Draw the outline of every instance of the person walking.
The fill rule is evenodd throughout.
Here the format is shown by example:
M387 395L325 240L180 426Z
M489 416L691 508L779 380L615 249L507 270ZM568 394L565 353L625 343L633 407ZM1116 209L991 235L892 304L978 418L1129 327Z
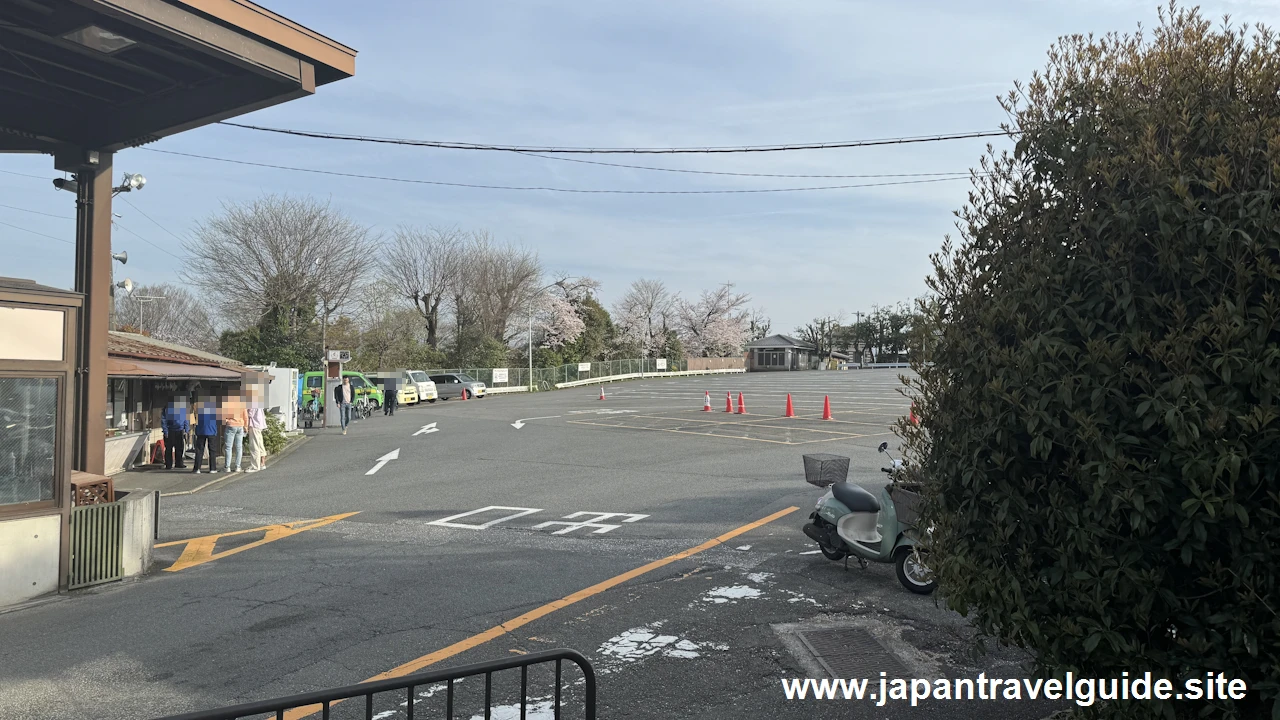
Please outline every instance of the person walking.
M224 455L227 472L240 472L242 468L245 435L248 424L248 416L243 396L227 398L224 404L223 412L224 418Z
M201 468L204 454L207 450L209 458L209 473L218 473L215 452L214 443L218 430L218 418L212 397L205 396L198 401L196 408L195 439L195 464L193 472L198 473L204 472Z
M256 472L262 469L265 456L263 441L263 433L267 426L260 391L255 388L251 391L248 412L247 442L250 466L246 472Z
M334 401L338 404L342 434L346 436L354 399L354 389L351 385L349 376L344 376L341 385L336 386L334 390Z
M164 459L165 469L185 469L184 455L186 434L190 429L190 423L188 418L187 403L185 396L177 395L162 412L161 425L165 446Z

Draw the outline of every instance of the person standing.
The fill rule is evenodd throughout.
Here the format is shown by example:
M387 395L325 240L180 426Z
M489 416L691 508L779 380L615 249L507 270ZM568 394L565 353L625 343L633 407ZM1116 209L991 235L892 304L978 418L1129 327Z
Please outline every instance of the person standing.
M389 378L384 385L384 414L393 416L398 405L398 381L394 378Z
M247 411L243 397L227 397L224 406L224 451L225 465L228 472L241 472L245 434L248 423Z
M196 412L195 435L195 464L193 472L198 473L204 473L201 469L204 453L208 450L209 462L209 472L214 474L218 472L213 442L218 432L218 420L217 411L211 397L205 396L197 403Z
M346 436L354 399L354 389L351 385L349 376L344 376L341 385L336 386L334 390L334 401L338 404L342 434Z
M165 409L161 418L161 425L165 446L164 460L166 469L185 469L184 455L185 447L185 437L190 428L187 410L187 402L185 396L177 395Z
M247 442L250 466L247 472L256 472L262 469L265 456L263 441L263 434L267 425L260 393L256 388L251 390L250 401L247 416L248 421L247 432Z

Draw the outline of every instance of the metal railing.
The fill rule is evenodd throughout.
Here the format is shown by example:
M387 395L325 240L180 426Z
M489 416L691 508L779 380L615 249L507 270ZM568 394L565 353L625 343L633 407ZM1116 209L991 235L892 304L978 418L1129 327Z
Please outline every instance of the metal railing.
M596 720L596 677L590 662L578 652L570 649L557 649L506 659L477 663L407 676L209 710L170 716L159 720L237 720L241 718L273 717L279 720L317 716L325 720L330 720L339 704L349 699L364 698L361 707L342 707L345 717L375 718L375 707L387 708L387 694L396 693L389 698L395 705L377 712L381 719L402 712L406 720L428 717L454 718L458 686L467 678L484 676L482 717L489 720L493 717L495 697L494 673L520 668L518 709L522 720L532 712L542 717L550 710L557 720L561 719L564 700L562 664L568 661L578 666L583 678L581 703L583 720ZM552 696L531 709L529 694L530 667L554 663L554 688ZM433 698L437 690L444 690L443 715L425 714L429 709L415 707ZM463 717L476 717L475 710L460 711ZM516 710L513 702L503 714L508 717ZM427 693L414 692L425 686L433 686ZM376 703L374 697L383 693L382 703Z
M533 383L536 388L552 387L556 384L599 377L604 377L637 373L659 372L657 358L639 358L590 362L590 369L580 370L580 365L576 363L547 368L533 368ZM512 367L507 369L508 377L505 383L493 383L493 368L458 368L425 370L428 375L451 373L456 374L465 374L491 387L526 387L530 385L528 368ZM667 360L663 371L683 371L687 369L687 359Z
M68 589L76 589L121 579L123 572L122 554L123 550L123 506L119 501L73 507L70 516L70 568Z

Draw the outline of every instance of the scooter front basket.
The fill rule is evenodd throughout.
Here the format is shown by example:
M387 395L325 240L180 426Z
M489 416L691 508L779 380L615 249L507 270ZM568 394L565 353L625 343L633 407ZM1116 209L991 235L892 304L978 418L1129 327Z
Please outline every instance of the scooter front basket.
M847 457L830 454L820 453L803 455L803 460L805 471L805 477L807 482L818 487L824 488L847 479L850 459Z

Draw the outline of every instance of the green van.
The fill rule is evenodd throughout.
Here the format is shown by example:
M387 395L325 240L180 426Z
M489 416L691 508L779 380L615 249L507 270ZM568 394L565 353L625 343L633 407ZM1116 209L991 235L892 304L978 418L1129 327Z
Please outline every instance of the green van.
M384 402L384 395L381 389L367 378L362 372L344 370L342 374L344 378L349 377L357 399L367 396L372 400L375 408L381 408ZM325 384L325 373L321 371L305 372L300 380L300 401L304 406L318 396L320 406L324 405L325 399L323 395Z

